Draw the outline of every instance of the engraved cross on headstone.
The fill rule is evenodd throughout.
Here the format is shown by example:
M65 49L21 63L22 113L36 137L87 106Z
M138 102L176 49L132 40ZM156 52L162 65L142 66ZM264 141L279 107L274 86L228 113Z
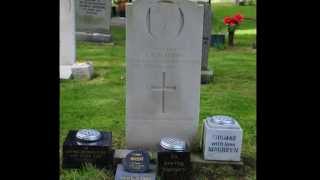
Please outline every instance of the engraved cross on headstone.
M161 91L162 93L162 113L165 113L165 94L166 90L168 92L172 92L176 90L176 86L166 86L166 72L162 72L162 85L161 87L157 86L153 86L151 87L152 91Z

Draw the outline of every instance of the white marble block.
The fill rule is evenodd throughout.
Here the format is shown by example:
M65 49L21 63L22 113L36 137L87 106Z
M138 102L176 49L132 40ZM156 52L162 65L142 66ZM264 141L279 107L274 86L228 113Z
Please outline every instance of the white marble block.
M78 63L73 65L72 68L72 77L75 79L91 79L93 75L93 67L91 63L87 62L85 63Z
M203 15L204 11L203 6L191 1L183 0L137 0L127 7L126 38L127 89L126 104L126 142L128 148L135 148L156 149L159 144L161 138L165 136L171 136L183 139L192 145L195 139L198 126L200 103L200 83L203 29Z
M206 119L204 123L203 140L203 146L204 160L230 161L240 161L242 141L243 132L240 126L236 120L228 116L214 116Z

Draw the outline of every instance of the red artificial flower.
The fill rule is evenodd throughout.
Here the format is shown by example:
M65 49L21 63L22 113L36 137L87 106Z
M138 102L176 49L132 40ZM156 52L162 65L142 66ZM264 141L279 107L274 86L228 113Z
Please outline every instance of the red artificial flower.
M236 23L233 21L231 21L229 25L232 27L235 26Z
M238 14L236 14L233 18L238 24L243 21L243 17L244 18L239 12Z
M224 23L225 25L229 25L231 23L232 19L232 18L228 16L224 18Z
M233 24L238 24L238 21L234 18L233 17L230 23L230 25Z

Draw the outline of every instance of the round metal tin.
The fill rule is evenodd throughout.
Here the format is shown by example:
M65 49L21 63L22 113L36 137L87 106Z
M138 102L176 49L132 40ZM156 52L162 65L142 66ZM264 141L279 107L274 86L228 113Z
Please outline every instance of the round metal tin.
M218 116L214 116L207 118L207 122L210 127L213 127L217 125L224 126L234 126L236 125L235 120L235 119L229 116L221 115L216 115Z
M186 142L183 140L178 138L172 137L166 137L162 138L160 142L160 146L165 149L175 151L182 151L186 150Z
M77 132L76 137L77 138L84 141L95 141L99 140L102 136L100 132L96 130L92 129L81 129Z

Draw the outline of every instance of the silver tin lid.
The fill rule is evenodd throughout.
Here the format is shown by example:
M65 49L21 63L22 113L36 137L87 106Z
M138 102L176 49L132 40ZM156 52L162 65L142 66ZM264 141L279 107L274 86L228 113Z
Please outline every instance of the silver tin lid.
M160 145L163 148L169 150L178 151L182 151L186 150L186 142L183 140L178 138L172 137L163 137L165 138L161 138Z
M218 115L216 116L208 117L206 121L209 127L213 128L214 127L220 126L230 128L237 128L238 125L236 124L236 120L233 118L229 116L222 115Z
M99 140L102 136L100 132L96 130L92 129L81 129L77 132L76 137L77 138L84 141L95 141Z

